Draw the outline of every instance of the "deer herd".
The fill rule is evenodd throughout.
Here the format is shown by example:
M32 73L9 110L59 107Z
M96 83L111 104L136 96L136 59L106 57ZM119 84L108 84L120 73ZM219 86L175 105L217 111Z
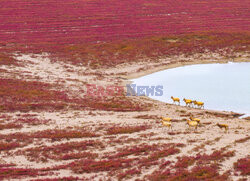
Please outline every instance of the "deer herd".
M186 122L189 127L194 127L196 129L201 124L201 120L199 118L195 118L191 116L190 117L189 119L185 119ZM204 103L199 101L194 100L194 101L190 99L186 99L184 98L183 100L186 104L186 106L190 107L194 106L193 107L197 106L199 108L203 108L204 110ZM166 117L161 117L161 121L163 126L169 127L169 129L172 129L172 118ZM227 132L229 128L227 124L223 124L217 123L216 126L217 126L221 129L225 129L225 132ZM180 106L180 99L176 97L171 96L171 98L173 101L173 103L177 102Z
M191 107L203 108L204 110L204 103L199 101L189 99L185 99L184 97L183 101L185 102L186 106ZM171 98L173 101L174 104L175 102L179 104L180 106L180 99L176 97L171 96Z

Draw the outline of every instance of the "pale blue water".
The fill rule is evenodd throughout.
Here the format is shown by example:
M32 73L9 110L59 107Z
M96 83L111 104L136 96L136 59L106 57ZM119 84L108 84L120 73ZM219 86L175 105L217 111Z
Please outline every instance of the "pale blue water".
M186 98L194 100L201 101L205 103L205 109L232 111L241 113L245 113L250 116L250 63L248 62L246 63L238 63L216 64L208 64L192 65L170 69L169 69L144 76L140 78L131 80L138 86L139 85L151 86L155 85L163 85L163 96L148 96L154 99L169 103L172 103L171 96L178 97L181 99L181 105L184 105L183 98Z

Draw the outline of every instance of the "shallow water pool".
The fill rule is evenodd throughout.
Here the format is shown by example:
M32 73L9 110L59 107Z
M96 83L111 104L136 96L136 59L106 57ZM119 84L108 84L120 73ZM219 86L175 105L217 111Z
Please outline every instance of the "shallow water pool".
M137 87L141 85L146 86L152 86L163 85L163 95L161 96L149 95L151 98L165 102L172 103L171 96L178 97L181 99L181 105L184 105L183 98L186 98L194 100L201 101L205 103L205 109L209 109L227 111L232 111L247 114L249 117L250 113L250 62L242 63L211 64L190 65L166 70L158 72L135 79L132 80L134 85L135 83Z

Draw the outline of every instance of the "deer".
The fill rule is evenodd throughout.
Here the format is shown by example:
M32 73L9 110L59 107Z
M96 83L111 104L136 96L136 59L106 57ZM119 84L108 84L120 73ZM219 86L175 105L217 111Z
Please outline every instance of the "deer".
M166 117L161 117L162 121L166 121L171 122L172 120L172 118Z
M180 106L180 99L177 97L175 97L171 96L171 98L173 101L174 104L175 102L179 103Z
M192 121L187 119L187 123L190 129L190 127L195 127L195 129L197 129L198 123L196 121Z
M193 101L190 99L185 99L184 97L183 101L187 104L185 105L188 106L190 105L191 106Z
M204 102L202 102L194 100L195 101L191 101L195 104L193 105L198 105L196 106L204 109Z
M200 119L198 118L194 118L191 116L190 115L190 120L195 121L199 124L200 124Z
M172 129L172 123L169 121L163 121L162 119L162 125L165 126L169 127L169 129Z
M216 125L221 129L223 129L224 127L226 133L227 131L228 133L229 126L227 124L223 124L217 123Z

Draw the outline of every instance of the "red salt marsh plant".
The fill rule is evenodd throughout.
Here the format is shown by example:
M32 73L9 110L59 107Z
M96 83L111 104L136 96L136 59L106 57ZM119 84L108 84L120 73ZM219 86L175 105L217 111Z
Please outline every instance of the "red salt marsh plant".
M234 168L235 170L240 172L240 174L245 176L250 175L250 156L248 156L248 157L240 159L235 163L234 164Z
M65 177L51 178L36 179L31 180L34 181L73 181L86 180L82 178L80 179L79 177L75 177L71 176L69 177Z
M104 156L110 159L115 159L130 156L128 155L141 156L147 156L149 157L144 157L146 158L144 159L149 161L152 160L156 160L162 157L167 156L173 154L179 153L180 149L179 151L178 147L182 147L183 146L178 146L178 144L172 143L170 143L166 144L151 144L153 145L143 144L137 145L124 147L116 150L117 154Z
M203 164L210 163L214 161L223 161L228 158L232 157L236 154L235 153L234 151L227 151L226 153L226 150L222 148L221 150L216 150L211 154L210 155L206 154L201 155L200 153L196 155L195 159L197 160L199 164Z
M78 138L94 137L98 137L99 135L89 131L81 129L82 130L64 130L56 129L54 130L48 130L40 131L33 133L24 133L4 134L0 134L0 138L2 141L0 142L2 150L9 150L14 149L18 147L23 147L31 143L36 139L40 140L43 139L49 139L49 141L57 141L65 139Z
M167 156L175 154L180 153L180 149L177 148L173 146L169 146L171 147L167 147L160 150L156 151L149 155L148 159L147 157L148 161L152 161L157 160L160 158L167 157Z
M20 48L30 48L32 44L38 44L36 51L45 49L43 45L46 44L50 49L54 50L52 45L73 44L77 44L85 42L93 42L97 43L112 40L144 37L157 34L181 34L191 32L213 30L221 31L225 30L228 31L232 30L237 31L247 30L248 6L247 1L221 1L211 0L205 2L201 0L182 1L180 0L173 2L169 0L165 1L148 1L144 0L135 2L127 1L123 1L119 3L113 0L103 2L99 0L89 1L80 1L64 2L53 0L45 2L41 1L1 0L2 5L0 16L0 26L2 31L0 33L0 46L8 48L12 48L14 43L19 43ZM124 46L118 47L121 51L130 51L134 46ZM213 13L206 8L208 7L213 10ZM58 7L54 7L53 4L58 4ZM15 10L19 15L13 14ZM106 54L111 53L107 50ZM46 8L46 13L43 12Z
M22 155L26 156L28 160L39 162L44 161L42 162L46 162L49 160L47 159L58 160L64 160L86 158L93 158L98 156L97 154L88 152L88 150L95 149L99 149L104 148L103 142L90 140L88 141L82 141L76 142L76 141L53 145L51 146L42 146L31 148L29 148L15 152L16 155Z
M152 145L142 144L140 145L131 147L127 147L123 148L117 150L118 153L117 154L108 156L108 158L112 159L117 158L119 158L131 155L146 155L153 151L154 149L157 145Z
M34 177L39 175L39 174L38 170L34 169L17 168L0 168L0 179L9 179L20 178L18 179L23 178L29 176L30 176Z
M172 172L168 169L167 169L164 171L156 171L154 172L150 175L146 176L147 180L158 181L164 181L166 180L171 181L175 181L179 180L184 181L197 180L206 180L204 181L214 180L223 181L228 180L229 176L227 173L220 175L218 169L218 167L214 166L196 166L190 170L182 169L183 170L178 170L174 172Z
M145 114L146 115L141 115L135 116L135 118L140 119L150 119L154 120L161 119L159 116L155 115L151 115Z
M104 110L109 111L119 111L123 112L138 111L144 111L150 109L152 105L150 104L146 104L142 105L141 103L135 102L131 99L125 96L111 97L95 97L87 96L82 100L85 104L82 106L92 109Z
M13 121L16 123L21 124L25 124L34 126L37 125L44 125L48 124L51 120L42 119L42 120L37 118L33 118L27 117L29 118L19 118Z
M223 161L227 158L234 156L234 152L228 151L227 153L224 147L220 150L216 150L211 154L210 155L206 154L200 155L202 154L198 154L195 156L186 156L178 157L178 161L174 164L171 164L168 169L164 169L161 165L159 168L161 169L156 170L151 174L145 177L149 180L171 180L169 181L182 180L186 181L193 180L217 180L221 181L228 180L229 176L229 172L222 174L219 173L219 163ZM191 170L187 167L194 165L194 166ZM167 162L166 164L168 165L171 163Z
M211 166L196 166L190 171L186 173L185 174L185 170L184 173L176 173L177 175L172 178L170 178L170 180L174 180L178 178L185 180L214 180L223 181L228 179L228 175L225 174L221 175L219 174L218 169L215 165L215 167Z
M0 130L7 129L12 129L20 128L24 127L20 124L12 123L7 123L5 124L0 124Z
M0 164L0 168L2 168L5 167L3 168L16 166L15 164Z
M156 133L152 132L148 133L144 133L138 135L141 137L144 138L150 138L156 135Z
M172 162L168 160L169 161L163 161L161 162L159 167L160 169L164 169L172 163Z
M83 98L69 98L66 92L54 90L56 86L54 88L53 85L35 81L28 81L9 79L0 79L0 101L0 111L12 111L49 110L49 111L65 109L67 107L73 109L94 109L112 111L138 111L145 110L151 106L149 105L143 106L137 103L135 103L130 99L124 96L116 97L89 97L87 96Z
M2 150L9 150L14 149L19 147L23 147L31 143L32 143L32 139L26 134L22 133L12 133L10 134L0 134L1 145L0 148L2 148Z
M177 158L178 160L175 165L174 168L176 168L183 169L188 167L194 164L196 158L191 156L182 156L184 157L179 157Z
M153 165L158 165L160 164L159 161L161 158L166 158L170 155L172 155L180 153L180 149L175 146L177 145L173 144L166 144L162 145L155 145L154 149L152 149L150 153L145 157L140 158L138 161L138 168L142 169L143 168L148 168L152 166Z
M250 136L248 136L246 137L241 139L235 140L235 143L243 143L249 140L250 138Z
M153 165L157 165L160 158L166 157L170 155L179 153L180 150L177 148L175 148L175 144L171 144L157 145L140 145L140 147L133 149L132 147L119 150L117 154L108 156L103 154L103 159L97 159L99 160L91 159L85 159L77 160L66 165L66 167L72 170L76 173L84 173L97 172L106 171L109 175L117 177L121 179L125 176L124 173L139 174L142 168L147 168ZM130 155L137 156L132 158L124 158ZM139 167L134 169L134 166Z
M0 52L0 66L3 65L18 65L17 60L16 60L12 57L11 56Z
M20 101L29 101L50 100L63 100L63 99L67 100L67 95L64 94L58 91L48 90L52 88L52 85L40 82L34 81L27 81L15 79L5 79L1 78L0 81L1 87L0 91L1 90L0 94L2 99L6 98L7 100Z
M164 56L183 55L189 56L198 53L205 53L209 51L218 53L222 56L226 56L233 55L232 51L239 51L241 52L248 49L247 46L247 41L249 41L250 36L246 33L233 33L227 32L223 33L215 32L211 32L203 33L197 32L192 34L176 35L161 35L157 36L140 38L135 40L115 41L106 42L93 45L89 44L75 45L66 46L65 50L59 51L61 52L65 51L65 56L69 58L63 59L78 64L87 64L94 69L104 67L116 66L116 65L124 63L133 62L136 60L143 60L148 58L157 61L156 59ZM91 62L81 62L82 59L87 59ZM124 47L130 47L127 51L123 51Z
M86 159L87 160L82 160L76 161L68 165L73 171L75 173L81 174L82 173L98 172L103 171L113 171L131 167L133 159L120 159L102 160L98 161Z
M38 131L35 133L30 134L30 137L33 138L45 138L53 140L58 140L65 139L76 138L93 137L98 137L99 135L93 132L88 131L83 129L79 130L75 130L59 129L53 129L55 130L50 129L49 130L39 131Z
M121 134L129 134L137 132L143 131L147 129L150 129L150 126L121 126L123 127L119 126L114 126L112 127L111 127L107 129L107 133L108 135Z
M163 1L144 0L136 2L124 1L118 3L114 0L103 2L99 0L89 1L81 1L63 2L56 0L47 1L45 2L41 1L1 0L0 23L0 47L3 52L31 52L36 53L49 52L54 60L65 61L69 61L74 64L85 65L94 68L114 66L126 62L136 62L140 59L155 59L163 56L200 53L211 51L230 56L231 50L243 52L249 49L248 17L249 13L248 2L236 0L232 1L223 1L211 0L205 2L201 0L182 1L180 0L173 2L169 0ZM214 9L212 14L209 9ZM12 12L18 12L18 16ZM57 8L52 5L58 4Z
M22 80L6 79L0 78L0 101L1 99L0 107L0 111L26 111L44 109L48 109L50 106L53 109L63 108L66 103L65 103L68 99L66 94L59 91L51 90L52 85L35 81L30 81L30 82Z
M98 154L97 153L85 152L81 152L77 153L69 153L61 156L58 160L68 160L75 159L90 158L88 159L98 158Z
M21 146L19 143L13 142L4 142L0 141L0 152L3 151L14 149Z
M134 176L135 175L141 174L141 170L140 170L136 168L132 168L134 169L129 169L125 171L118 174L117 176L118 180L120 180L130 178Z
M113 138L109 138L109 141L107 143L111 145L116 144L125 144L132 143L136 143L142 140L141 138L115 138L117 139Z
M185 134L185 133L180 131L177 131L173 132L168 132L167 134L172 136L172 135Z

